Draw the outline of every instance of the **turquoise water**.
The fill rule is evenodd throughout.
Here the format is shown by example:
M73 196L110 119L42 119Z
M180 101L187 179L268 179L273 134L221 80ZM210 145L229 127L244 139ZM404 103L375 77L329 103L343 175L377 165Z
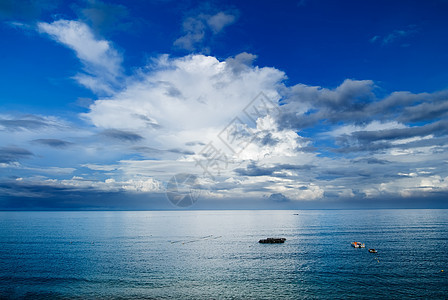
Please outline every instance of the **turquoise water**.
M446 299L448 295L448 210L374 210L330 211L181 211L145 212L0 212L0 298L144 298L219 299L378 298L433 298ZM284 237L288 240L283 244L259 244L258 240L266 237ZM377 254L368 253L367 249L355 249L350 246L351 241L362 241L369 247L379 249Z

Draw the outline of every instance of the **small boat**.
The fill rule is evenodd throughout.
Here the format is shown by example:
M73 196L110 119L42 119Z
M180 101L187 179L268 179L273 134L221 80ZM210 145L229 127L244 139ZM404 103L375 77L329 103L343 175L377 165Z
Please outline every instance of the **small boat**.
M352 242L351 245L355 248L365 248L365 244L360 242Z
M263 239L259 240L259 243L266 243L270 244L279 243L284 243L286 240L286 238L265 238L267 239Z
M369 249L367 250L371 253L376 253L379 252L375 249Z

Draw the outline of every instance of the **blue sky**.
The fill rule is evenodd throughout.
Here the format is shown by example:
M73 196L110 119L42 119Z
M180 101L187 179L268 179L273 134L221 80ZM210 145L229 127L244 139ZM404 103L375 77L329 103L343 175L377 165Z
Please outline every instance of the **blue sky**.
M273 2L269 1L31 1L7 1L0 2L0 83L0 209L176 209L165 195L167 185L175 174L192 174L195 179L193 189L200 192L192 208L249 208L253 209L324 208L447 207L448 183L447 163L448 113L448 36L448 1L330 1L306 0Z

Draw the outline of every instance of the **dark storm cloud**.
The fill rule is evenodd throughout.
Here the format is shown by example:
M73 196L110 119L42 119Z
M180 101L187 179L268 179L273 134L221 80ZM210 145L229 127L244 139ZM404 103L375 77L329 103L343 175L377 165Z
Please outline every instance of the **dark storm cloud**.
M73 143L57 139L37 139L32 141L34 143L35 143L51 147L58 148L65 148L70 146L74 144Z
M19 160L31 157L34 154L29 151L25 149L17 147L3 147L1 148L0 149L0 163L7 163L19 161Z
M122 141L127 142L137 142L143 140L143 137L137 134L132 132L119 130L115 129L107 129L102 132L99 134L108 138Z

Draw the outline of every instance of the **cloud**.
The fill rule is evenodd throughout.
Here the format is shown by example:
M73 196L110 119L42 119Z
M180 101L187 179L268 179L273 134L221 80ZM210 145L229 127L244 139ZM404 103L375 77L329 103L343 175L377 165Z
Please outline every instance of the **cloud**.
M280 84L284 77L284 73L272 68L250 68L239 74L235 74L225 61L221 62L214 57L199 55L190 55L182 58L170 58L166 56L162 56L154 62L151 71L141 74L137 80L128 85L126 89L112 97L95 101L90 107L90 112L81 115L97 127L106 129L131 130L145 138L152 148L163 149L183 148L186 143L196 140L195 150L202 148L204 144L217 139L218 134L227 126L232 119L241 114L246 105L262 90L273 99L279 96L275 87ZM173 89L182 92L172 93Z
M408 30L407 31L403 30L394 30L394 31L383 38L383 44L389 44L395 41L400 38L410 35L413 32Z
M119 130L115 129L107 129L103 131L100 134L108 138L114 139L126 142L137 142L143 139L143 137L137 134L132 132Z
M355 163L364 162L368 164L379 164L383 165L391 162L388 162L390 161L378 159L373 157L366 157L368 158L363 158L352 161Z
M447 127L447 121L440 121L420 126L412 126L414 127L392 125L392 128L373 128L366 130L369 126L364 126L364 130L359 127L351 127L357 129L343 134L343 129L339 128L336 132L341 132L341 134L335 137L335 142L341 148L334 150L341 153L345 153L357 151L379 151L390 148L399 148L403 149L410 148L443 145L445 138L448 134Z
M202 42L205 37L206 26L203 21L191 17L186 19L183 23L182 28L185 35L182 36L175 40L174 45L180 48L190 51L194 51L198 43Z
M253 163L245 168L238 168L234 170L238 175L247 176L261 176L272 175L272 174L275 170L275 168L260 168Z
M332 90L316 86L310 86L299 84L283 90L284 99L282 101L283 105L281 106L282 112L279 122L282 127L299 129L313 126L320 122L325 121L331 123L336 123L342 120L351 122L356 121L366 121L366 114L365 110L375 99L375 94L373 93L374 83L370 80L355 80L347 79L339 86Z
M257 56L246 52L242 52L234 57L227 58L225 62L227 66L232 69L234 73L238 74L251 68L253 63L257 57Z
M404 124L394 121L381 122L381 121L374 120L370 122L362 124L348 124L339 126L332 130L325 133L333 137L343 136L345 135L349 135L355 132L361 132L363 131L368 132L372 132L388 130L397 129L403 129L407 127Z
M438 135L446 135L448 132L448 121L441 121L433 123L424 125L425 126L418 126L406 128L392 129L383 130L375 131L358 131L351 134L351 136L359 140L371 141L384 140L407 139L405 138L426 136L431 134Z
M9 181L6 183L0 183L0 193L3 186L3 189L8 189L8 187L14 186L18 189L15 191L25 191L21 196L39 198L44 197L53 197L56 190L59 190L66 193L68 197L72 192L85 192L93 194L98 193L122 193L126 192L131 194L135 193L148 195L150 193L160 193L164 192L164 186L158 181L153 178L148 177L144 178L140 177L122 181L117 181L113 179L107 179L103 181L86 179L79 176L73 176L72 178L60 180L52 179L41 180L18 178L13 182ZM19 196L14 194L14 189L11 189L10 193L14 196Z
M48 175L53 176L64 176L72 174L76 170L75 168L53 167L49 166L41 167L32 167L26 166L17 161L13 161L8 163L0 163L0 168L7 169L17 174L20 173L27 174L32 173L34 178L38 178L42 180ZM21 181L25 178L14 175L10 177L15 178ZM31 157L30 155L29 159L36 157L36 154ZM40 174L42 175L36 175Z
M280 164L275 164L277 165L266 167L268 166L257 166L255 162L251 162L246 168L238 168L234 170L238 175L245 176L285 176L284 174L282 175L282 171L292 171L290 170L296 171L309 170L313 167L310 165L302 165Z
M21 178L15 184L22 195L60 195L59 191L92 197L108 195L161 195L166 183L174 174L187 172L199 176L207 200L225 204L228 199L251 199L272 205L341 199L347 201L380 198L413 197L446 192L446 170L448 131L447 91L417 94L401 90L381 97L373 80L346 79L340 85L331 88L301 84L288 85L286 74L278 69L253 65L257 55L244 52L222 60L207 55L189 55L182 57L158 56L130 76L124 78L121 55L110 42L100 37L110 23L126 15L126 8L91 0L88 7L80 12L83 21L58 20L52 23L39 23L38 28L57 42L73 50L83 66L84 71L74 77L82 84L102 94L95 100L81 101L88 111L79 115L84 123L72 124L50 116L0 116L0 139L16 146L1 148L1 166L11 178ZM202 14L184 19L183 36L176 41L178 47L205 52L207 42L237 20L237 13L221 12L216 14ZM202 166L218 153L222 156L210 162L219 167L211 176ZM263 94L268 108L251 106ZM18 162L25 159L27 165Z
M276 194L272 194L269 196L269 200L271 201L278 202L289 202L290 200L282 194L280 193L274 193Z
M8 120L2 119L1 121L0 119L0 124L4 129L13 130L34 129L38 129L38 128L47 126L48 125L44 122L37 120Z
M33 142L39 144L55 148L65 148L70 146L74 144L73 143L65 141L58 139L35 139L37 140L33 140Z
M0 150L0 163L4 163L8 164L9 163L16 162L22 159L30 158L34 154L29 151L25 149L17 147L1 147Z
M274 119L269 113L257 117L255 121L248 118L245 111L253 108L247 106L257 102L251 102L262 90L273 106L280 97L277 90L281 89L284 74L276 69L254 67L250 63L255 57L247 53L221 61L213 57L201 55L191 55L180 58L171 58L163 55L153 62L149 71L140 73L124 90L112 97L95 101L90 107L90 112L81 115L96 127L106 131L114 130L136 133L145 139L139 140L139 145L129 149L142 155L137 159L121 160L117 166L123 177L156 175L159 180L166 182L176 173L191 173L204 178L204 171L197 162L208 158L204 149L211 143L226 155L226 161L221 161L225 166L214 179L210 178L204 186L207 190L207 197L214 198L236 196L243 191L231 187L225 181L234 175L243 176L243 170L255 172L254 167L245 167L248 162L253 161L260 162L258 169L265 169L266 174L270 174L275 183L266 192L272 193L283 183L275 177L291 176L310 167L300 165L301 156L312 157L311 153L302 154L302 150L309 146L309 142L302 138L295 132L288 129L279 129ZM242 152L238 154L233 153L220 138L227 136L225 130L236 117L244 119L247 124L240 124L245 130L236 134L231 132L227 134L234 142L246 144ZM282 192L289 196L298 190L299 194L290 199L302 199L299 197L318 197L321 193L317 186L304 190L300 190L307 184L303 183L298 186L293 185ZM254 187L252 191L244 194L260 197L260 185L250 183L245 179L246 188ZM244 65L235 73L235 67L239 64Z
M71 20L59 20L52 23L46 23L42 22L38 23L38 29L41 33L45 33L58 42L75 51L78 58L83 64L85 73L79 73L74 77L79 83L96 92L111 93L119 86L118 78L121 76L122 69L121 67L122 57L109 41L101 39L97 39L90 28L83 22Z
M209 17L206 19L207 23L215 34L220 32L221 31L227 26L235 22L236 18L236 16L222 12L221 12Z
M443 155L445 133L443 120L425 124L407 124L413 119L435 115L433 107L443 108L445 96L444 92L415 94L407 92L396 92L381 98L376 97L374 81L348 79L333 89L303 85L287 86L283 82L285 74L273 68L262 68L252 65L255 55L243 53L222 61L210 56L193 55L177 58L162 56L152 62L149 69L130 80L124 90L106 99L96 100L82 117L101 130L117 130L140 135L139 145L128 149L142 156L138 159L121 160L116 167L124 177L156 175L159 180L166 183L173 174L188 172L202 177L207 175L197 163L208 156L201 152L211 143L227 155L227 161L218 161L224 166L219 173L201 183L210 199L237 197L242 194L253 198L280 194L292 201L316 200L328 197L341 197L348 199L368 197L383 184L383 180L418 165L424 166L430 155ZM255 122L248 119L244 112L250 102L262 90L275 105L279 100L278 113L257 116ZM219 138L235 119L243 131L226 135L235 142L246 146L236 155ZM299 131L311 126L321 132L308 139L301 136ZM327 158L324 151L345 155L351 153L350 159ZM419 106L429 107L425 110L410 109ZM436 115L444 119L444 111ZM322 142L326 147L315 146ZM415 162L409 163L412 156ZM353 182L359 183L353 188Z
M399 120L405 122L425 122L439 119L448 117L448 101L443 101L425 102L417 105L405 107L403 111L403 115L399 117Z
M395 92L379 100L374 93L374 84L370 81L360 81L346 80L338 87L332 90L302 85L297 85L282 91L285 96L281 107L282 111L277 120L282 128L289 128L297 130L323 125L332 126L324 132L331 135L330 139L320 136L328 140L333 138L339 148L334 150L341 153L357 151L380 151L388 148L410 146L409 142L416 146L416 141L407 141L403 139L412 138L429 139L437 146L440 142L438 138L447 134L445 129L447 113L446 101L447 97L446 91L431 93L414 94L409 92ZM424 144L429 145L431 141L427 140ZM400 143L391 143L394 139Z
M445 194L448 190L448 177L444 178L438 175L430 175L415 173L413 173L407 176L403 176L381 184L376 188L368 190L367 196L370 198L375 198L384 195L399 195L404 198L419 197L429 197L435 193Z
M170 159L175 160L175 159L185 155L192 155L196 154L192 151L187 150L178 148L162 150L163 149L158 149L146 146L137 146L132 148L133 151L137 153L141 156L143 157L155 159L155 158L159 159L163 158L164 159Z
M376 35L372 37L369 41L372 43L376 42L379 38L380 40L380 36Z
M403 29L398 29L394 30L391 32L382 36L381 35L377 35L373 36L370 40L371 43L380 43L383 45L387 45L398 42L399 41L403 39L412 35L416 34L418 31L417 27L414 25L410 25ZM405 44L401 45L404 46Z
M118 166L116 165L106 165L88 164L83 164L82 167L85 167L91 170L102 171L112 171L116 170Z
M221 32L226 27L235 22L237 17L235 13L234 14L223 12L219 12L213 15L205 14L200 14L194 17L189 17L185 19L182 25L182 30L184 35L175 40L174 45L177 47L190 51L194 51L198 49L202 50L202 52L208 52L207 48L203 48L202 44L207 37L215 35Z
M190 142L186 142L185 145L188 146L197 146L195 145L205 146L205 143L197 141L192 141Z
M150 193L142 190L132 191L125 189L128 183L124 183L124 187L111 190L105 190L79 185L62 184L53 182L40 182L23 180L19 181L15 180L11 181L0 182L0 208L8 210L124 210L168 209L172 208L167 201L164 193L154 191ZM102 183L106 185L120 185L121 183L114 182ZM80 178L72 180L82 182Z
M122 191L137 192L141 193L156 192L164 192L164 187L161 182L153 178L146 178L140 177L127 180L123 181L117 181L113 178L109 178L103 181L97 180L86 179L79 176L75 176L70 179L60 180L48 180L42 183L45 185L56 187L61 187L66 188L70 187L76 190L83 190L87 188L102 191L113 192Z
M60 127L65 125L61 122L58 118L54 117L45 117L37 115L10 116L6 115L0 115L0 130L15 131L32 130L36 130L44 128L55 127Z

